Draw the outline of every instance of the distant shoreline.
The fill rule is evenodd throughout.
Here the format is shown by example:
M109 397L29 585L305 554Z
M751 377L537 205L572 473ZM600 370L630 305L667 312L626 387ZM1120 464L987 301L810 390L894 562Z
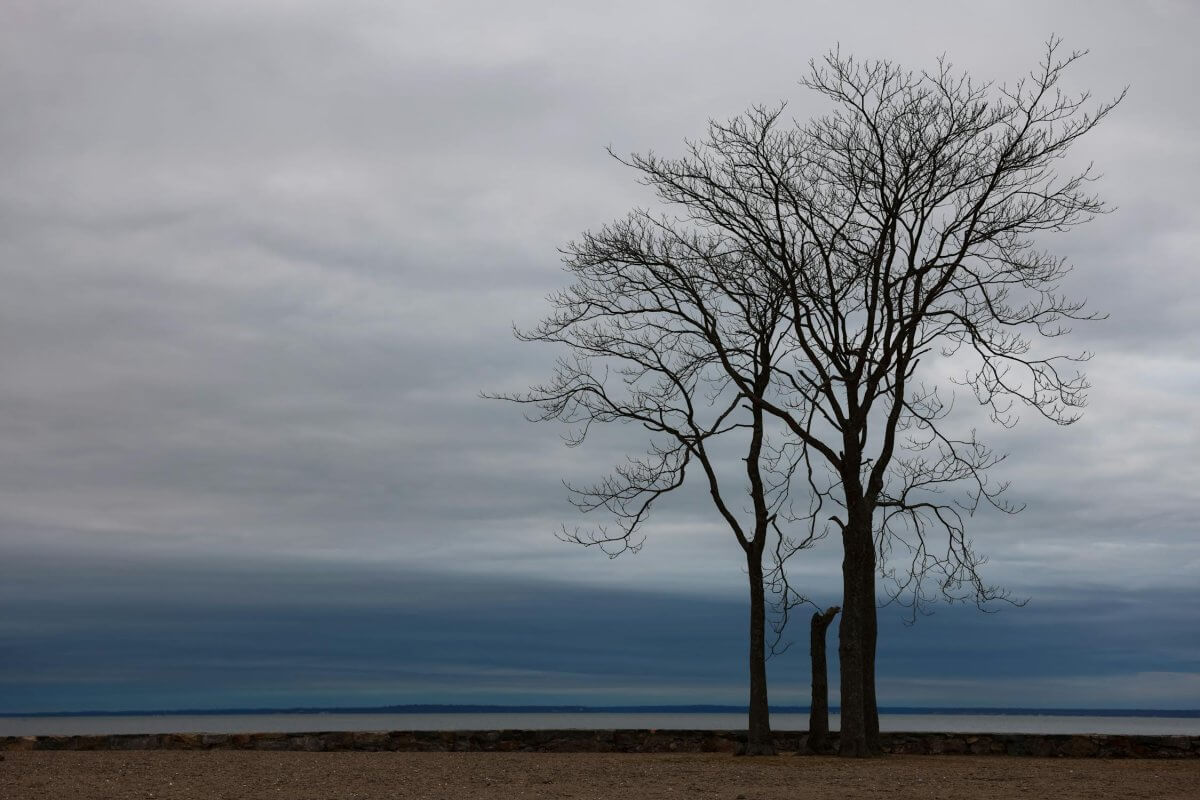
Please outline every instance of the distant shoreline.
M328 714L675 714L747 714L746 706L697 704L689 705L635 705L613 706L557 705L406 704L388 706L358 707L227 708L209 709L48 711L1 711L0 718L121 717L160 716L222 716ZM1200 709L1105 709L1001 707L922 707L895 706L878 708L881 715L969 715L994 716L1118 717L1200 718ZM809 706L780 705L772 707L772 712L779 714L809 714ZM835 706L830 708L831 713L838 714L841 708Z

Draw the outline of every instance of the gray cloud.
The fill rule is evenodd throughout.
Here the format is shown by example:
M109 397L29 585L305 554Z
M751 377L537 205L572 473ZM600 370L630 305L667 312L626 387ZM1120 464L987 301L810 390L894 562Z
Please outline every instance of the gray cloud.
M550 578L537 583L511 577L463 576L429 571L281 559L198 560L187 563L165 557L134 565L110 555L87 558L19 558L0 569L0 602L8 612L0 624L0 712L70 709L192 708L445 702L594 703L743 702L744 604L737 596L714 596L702 590L601 589ZM1110 589L1075 590L988 615L963 607L944 608L909 628L897 610L881 612L881 703L890 704L1142 707L1194 707L1199 638L1189 624L1199 610L1194 592L1158 590L1140 592ZM806 651L801 645L770 662L773 695L779 703L806 703L809 677ZM1128 679L1141 673L1160 675L1150 687Z
M1196 108L1184 100L1199 65L1189 38L1198 16L1192 3L965 6L948 2L851 10L836 4L774 5L747 16L721 4L610 4L590 10L517 3L493 11L462 4L107 3L102 7L18 2L0 36L0 150L0 365L0 561L50 560L81 554L134 575L188 559L305 559L347 570L383 564L407 574L436 573L460 592L484 575L548 587L547 576L600 590L651 591L739 600L744 590L731 539L708 514L701 491L666 503L642 555L612 563L552 540L558 522L575 523L558 481L598 475L638 442L636 431L611 431L583 450L563 449L552 427L523 424L517 409L479 400L478 391L520 388L545 374L555 353L511 341L509 324L530 324L544 311L543 294L561 285L556 246L650 198L601 149L675 151L709 119L784 97L801 120L819 108L795 86L807 60L839 42L846 51L927 67L939 51L985 78L1011 79L1032 65L1050 31L1093 51L1071 80L1105 98L1130 85L1129 100L1075 155L1107 174L1097 188L1120 209L1049 244L1078 265L1067 288L1112 317L1077 329L1068 345L1095 349L1093 403L1080 425L1062 431L1030 419L1014 431L984 432L1012 456L1001 470L1030 509L1015 519L983 515L972 530L992 560L990 576L1038 599L1076 590L1194 589L1200 577L1194 510L1200 501L1196 263ZM837 556L829 542L798 565L797 576L817 595L835 596ZM27 589L35 597L62 596L68 573ZM75 651L46 649L46 667ZM1062 629L1088 624L1082 609Z

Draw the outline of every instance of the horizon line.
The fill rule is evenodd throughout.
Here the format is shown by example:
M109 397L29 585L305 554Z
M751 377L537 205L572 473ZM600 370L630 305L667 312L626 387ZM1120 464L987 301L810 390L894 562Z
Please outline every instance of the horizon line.
M422 703L360 706L229 707L225 708L136 710L21 711L0 711L0 717L43 717L150 716L241 716L275 714L437 714L482 713L504 714L529 713L615 713L624 714L647 713L748 713L748 706L717 704L633 704L597 706L578 704L462 704ZM937 715L990 715L1100 716L1200 717L1200 709L1113 708L1055 708L1016 706L1006 707L938 706L879 706L880 714ZM772 713L810 713L809 705L778 705L771 708ZM828 707L831 714L840 713L840 705Z

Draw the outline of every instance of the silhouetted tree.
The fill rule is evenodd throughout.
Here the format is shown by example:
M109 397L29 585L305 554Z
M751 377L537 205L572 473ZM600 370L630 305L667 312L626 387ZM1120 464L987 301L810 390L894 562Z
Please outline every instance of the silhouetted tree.
M964 521L983 503L1014 513L986 472L1003 458L948 418L952 405L935 384L930 362L968 388L996 422L1012 426L1022 405L1063 426L1074 421L1085 400L1086 379L1068 366L1088 357L1041 352L1042 342L1066 332L1065 321L1094 317L1058 291L1069 265L1038 247L1038 234L1069 229L1104 210L1088 189L1091 169L1060 175L1058 168L1070 145L1097 125L1121 98L1086 111L1089 95L1070 96L1058 87L1064 71L1083 54L1063 55L1053 38L1039 67L1014 85L979 84L941 60L932 72L910 73L885 60L861 62L834 51L801 83L834 104L832 111L805 124L783 125L781 107L757 107L727 123L711 122L708 136L676 160L640 154L622 160L676 212L672 218L638 212L568 248L567 263L578 283L554 299L558 313L527 338L568 343L577 360L561 362L555 380L522 399L543 404L544 416L579 422L634 420L672 441L583 496L585 507L609 507L628 521L619 534L598 541L627 541L651 501L682 482L685 467L696 459L709 479L714 500L746 551L751 585L752 708L765 709L765 674L755 678L762 615L756 618L765 532L780 521L806 524L806 541L832 526L841 537L843 597L839 636L842 755L863 756L879 751L875 679L877 577L884 577L891 598L918 607L935 596L981 603L1006 595L983 581ZM742 525L717 485L714 459L698 457L711 440L733 430L749 436L746 465L754 514ZM773 448L775 482L768 485L761 448L773 421L791 435ZM788 498L793 478L805 488L806 508L786 517L766 488ZM616 373L627 392L616 398L599 363L612 357L630 365ZM698 419L698 397L718 397L706 422Z
M1087 192L1091 168L1061 177L1056 168L1071 144L1098 124L1121 98L1085 112L1089 95L1069 96L1057 88L1064 70L1083 54L1058 55L1059 42L1052 39L1040 67L1011 87L977 84L942 61L933 73L908 73L887 61L860 62L833 52L803 83L835 103L835 111L800 127L780 126L781 108L756 108L741 118L711 125L708 139L679 160L637 155L629 161L665 201L685 208L687 226L722 239L786 295L787 340L765 392L731 373L732 383L793 433L817 509L827 500L839 507L830 520L841 535L843 550L843 609L839 632L843 755L867 755L878 750L878 719L875 696L876 571L890 580L892 598L904 597L916 607L927 599L928 578L946 598L985 601L1004 595L979 577L981 561L965 535L965 518L985 502L1012 513L986 471L1002 459L971 433L958 433L946 421L951 405L917 368L931 358L963 371L960 380L998 423L1012 425L1017 402L1060 424L1070 424L1085 401L1086 379L1062 366L1088 357L1037 353L1035 341L1066 333L1064 321L1094 317L1057 291L1068 265L1035 246L1036 233L1065 230L1104 210L1101 201ZM949 499L944 492L962 485L966 494ZM937 529L945 535L936 550L930 536Z
M639 211L622 221L585 235L564 250L564 263L576 282L550 298L554 312L533 330L518 332L519 339L566 344L572 357L560 359L551 381L524 394L493 395L539 408L530 419L563 421L577 426L567 444L579 445L596 422L634 422L652 434L647 454L631 458L593 486L569 486L573 503L583 511L605 510L616 517L616 528L562 529L562 539L600 548L611 557L642 547L641 529L655 501L683 485L690 469L696 470L719 514L743 550L749 582L749 708L747 754L773 754L765 664L766 574L775 574L792 554L813 542L813 535L796 542L779 527L779 519L791 520L790 491L800 452L792 446L773 446L768 435L772 417L746 393L765 393L785 341L787 297L776 282L721 235L675 231L670 221ZM774 563L764 571L765 554L771 554Z

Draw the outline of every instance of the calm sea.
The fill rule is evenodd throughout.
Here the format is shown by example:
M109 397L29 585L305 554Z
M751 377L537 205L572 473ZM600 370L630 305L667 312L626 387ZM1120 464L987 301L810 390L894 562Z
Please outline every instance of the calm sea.
M746 715L727 713L555 713L380 713L306 713L284 714L96 716L70 717L0 717L0 736L136 733L207 732L213 733L360 730L458 730L578 728L739 729L746 727ZM980 714L884 714L879 718L882 731L994 732L999 733L1079 733L1200 735L1200 717L1130 717ZM807 714L772 714L772 726L777 730L807 730ZM831 715L831 728L836 730L840 721L837 714Z

